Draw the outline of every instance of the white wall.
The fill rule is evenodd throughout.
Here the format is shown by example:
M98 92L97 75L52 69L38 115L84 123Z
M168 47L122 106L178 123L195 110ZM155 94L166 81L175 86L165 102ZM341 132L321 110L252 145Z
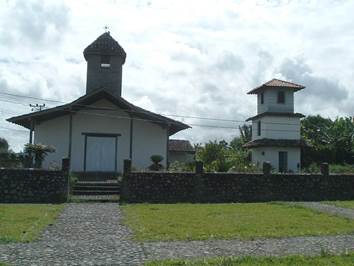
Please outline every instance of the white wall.
M296 117L271 116L270 116L266 116L252 121L252 140L265 138L274 139L300 139L300 118ZM258 136L258 121L261 121L261 134L262 135Z
M252 163L256 165L260 168L262 168L263 162L270 162L273 168L277 171L279 170L279 164L278 166L279 160L279 151L284 151L288 152L288 169L294 172L298 172L301 168L301 152L300 148L292 147L258 147L260 148L255 148L251 149L252 155ZM298 167L298 163L300 167L299 169ZM264 155L261 153L264 152Z
M260 92L257 96L257 113L270 112L294 112L294 91L290 89L268 89L263 92L264 94L264 102L265 103L261 104L261 95ZM284 91L285 93L285 103L277 103L277 97L278 91Z
M109 111L105 110L81 110L74 114L73 113L72 130L71 171L83 171L84 159L84 145L85 137L82 133L101 133L122 134L118 138L118 144L117 165L118 171L123 171L123 159L129 159L130 153L130 117L122 110ZM148 167L151 163L150 156L156 154L162 155L165 158L163 164L165 165L168 135L167 130L158 125L146 121L134 120L133 139L133 152L132 165L140 169ZM61 165L62 158L68 156L69 140L69 114L61 117L46 121L40 124L35 126L35 135L34 139L35 143L49 144L56 147L56 152L47 156L43 165L46 169L51 164ZM97 107L118 108L106 100L101 100L92 105Z
M35 125L34 143L38 144L51 145L55 147L56 151L53 153L49 153L44 162L43 163L43 168L57 167L61 168L61 159L68 156L69 134L69 116L62 116Z
M168 138L168 133L167 128L163 128L159 125L146 121L138 120L134 120L133 125L133 151L132 166L140 169L144 169L152 163L150 159L151 155L162 155L165 159L161 162L166 167L167 146Z
M83 171L84 167L84 150L85 136L81 133L98 133L121 134L118 138L117 157L117 165L118 171L122 171L123 167L123 159L129 159L130 124L130 118L126 113L120 110L114 111L92 110L81 110L73 115L72 141L71 168L74 171ZM100 100L93 106L111 108L115 108L117 107L105 100Z

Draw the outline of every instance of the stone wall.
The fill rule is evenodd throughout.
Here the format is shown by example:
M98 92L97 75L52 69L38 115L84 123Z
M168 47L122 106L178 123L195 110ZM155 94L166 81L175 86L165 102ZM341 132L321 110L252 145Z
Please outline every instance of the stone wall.
M61 203L67 201L68 189L68 178L64 171L55 171L35 169L8 169L0 168L0 203Z
M334 174L329 175L315 174L248 174L226 173L173 173L147 172L141 173L133 172L131 173L126 173L122 182L122 189L121 200L127 202L158 202L162 203L185 202L254 202L277 201L308 201L331 200L354 200L354 175Z

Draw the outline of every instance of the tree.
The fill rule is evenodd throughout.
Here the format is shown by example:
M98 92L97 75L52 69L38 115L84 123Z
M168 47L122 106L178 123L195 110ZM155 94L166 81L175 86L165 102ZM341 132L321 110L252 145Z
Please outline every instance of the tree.
M354 164L354 124L351 117L336 118L333 122L331 119L322 117L318 115L316 116L309 116L301 121L301 137L311 146L303 148L302 153L302 163L305 167L313 163L319 163L323 162L344 164L345 163Z
M243 145L248 142L251 141L252 137L252 126L250 125L245 124L241 126L239 126L239 131L240 135L239 137L235 137L230 143L230 147L234 149L235 150L244 150Z
M1 138L0 136L0 153L7 153L9 148L9 145L6 139L5 138Z
M34 156L34 162L35 160L34 167L37 168L41 168L45 157L50 153L55 152L55 148L53 146L40 144L31 144L29 143L25 145L25 153L26 153L31 157L33 154Z

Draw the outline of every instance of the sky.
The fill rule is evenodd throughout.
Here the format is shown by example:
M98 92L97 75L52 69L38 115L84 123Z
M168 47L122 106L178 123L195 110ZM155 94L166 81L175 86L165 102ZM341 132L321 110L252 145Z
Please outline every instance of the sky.
M209 127L194 126L171 137L187 139L194 143L224 139L228 141L239 134L237 128L247 118L256 114L256 97L246 94L249 90L273 78L278 78L302 84L307 88L295 94L295 111L308 115L320 115L332 118L354 114L354 19L354 1L336 0L283 0L217 0L173 0L74 0L36 0L32 1L0 0L0 93L17 94L37 98L52 99L56 102L0 94L0 136L8 140L13 150L20 151L28 140L28 130L5 121L4 119L30 112L29 104L44 103L49 107L69 102L85 94L86 74L86 62L81 52L103 32L106 25L128 55L123 68L122 96L133 104L160 114L236 120L231 122L181 117L171 117L186 123L213 126Z

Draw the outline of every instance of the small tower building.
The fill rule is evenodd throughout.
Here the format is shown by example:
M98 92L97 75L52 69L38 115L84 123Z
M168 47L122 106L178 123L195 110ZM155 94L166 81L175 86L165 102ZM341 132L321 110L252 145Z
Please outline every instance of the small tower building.
M243 146L251 149L252 162L261 168L264 162L270 162L274 170L280 172L299 172L301 168L301 146L304 144L300 137L300 120L304 115L294 112L294 93L305 88L304 86L290 82L275 79L273 79L260 86L251 90L248 94L253 94L257 95L257 115L249 118L245 121L252 121L252 140Z
M104 89L116 97L121 97L122 85L122 68L126 58L126 53L116 40L111 37L110 32L106 32L101 35L92 43L87 47L85 49L83 53L87 63L87 71L86 94L102 89Z

